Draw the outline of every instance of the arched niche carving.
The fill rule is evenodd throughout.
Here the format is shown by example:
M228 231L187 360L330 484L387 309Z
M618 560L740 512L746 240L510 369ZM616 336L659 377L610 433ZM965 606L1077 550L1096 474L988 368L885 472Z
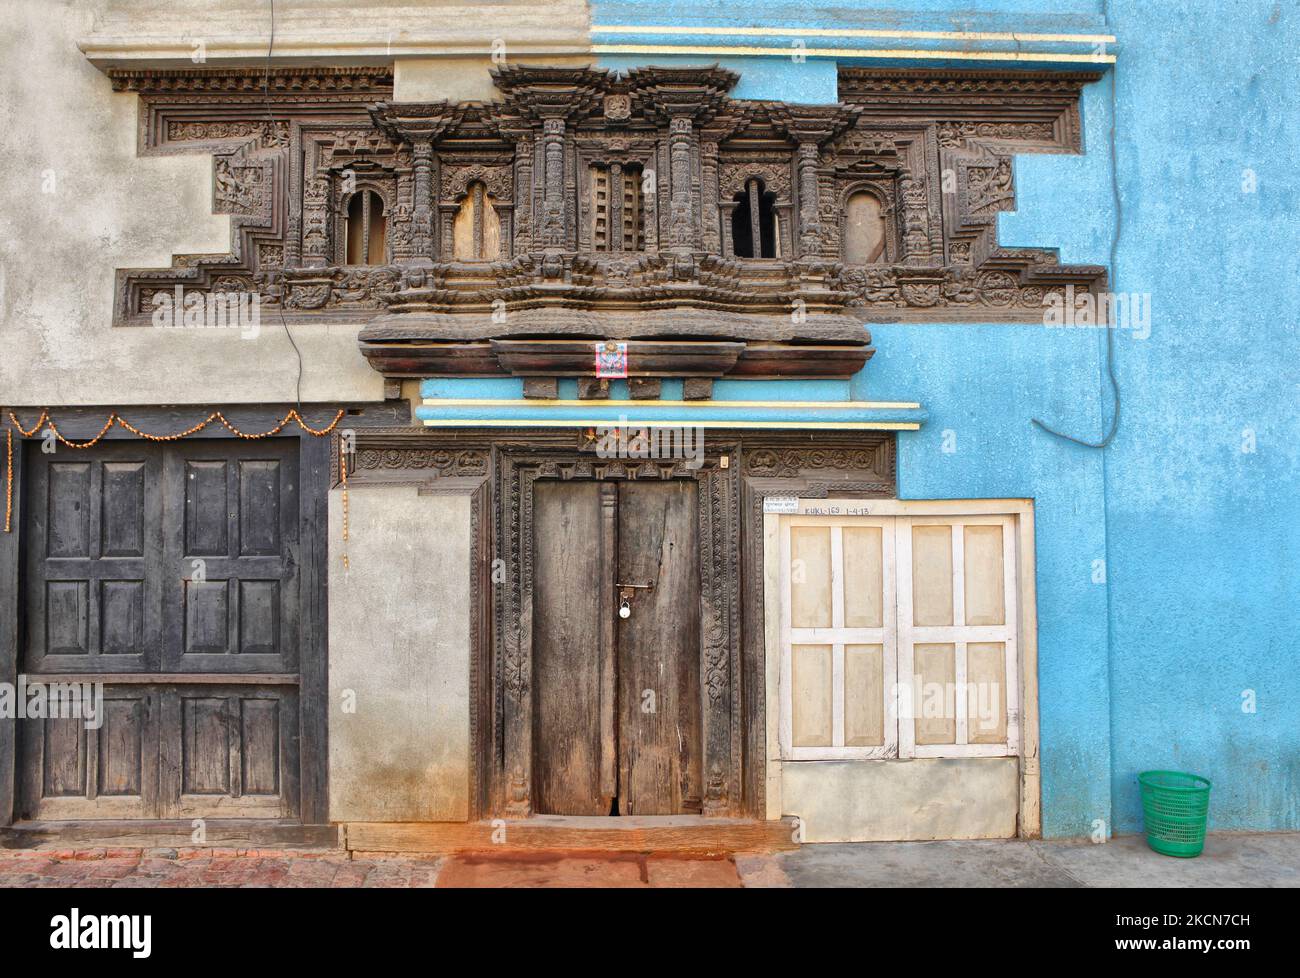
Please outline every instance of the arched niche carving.
M344 196L341 210L343 219L342 240L342 263L348 265L382 265L388 263L388 219L390 209L382 191L374 185L364 184L351 193Z
M888 192L878 184L866 181L859 181L848 185L842 189L840 196L841 232L840 253L845 264L854 265L884 264L897 260L892 226L894 210Z

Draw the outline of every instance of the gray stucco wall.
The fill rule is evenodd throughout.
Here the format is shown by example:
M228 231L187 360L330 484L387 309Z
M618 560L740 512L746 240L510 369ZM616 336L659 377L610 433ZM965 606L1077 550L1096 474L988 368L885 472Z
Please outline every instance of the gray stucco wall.
M945 759L929 758L882 761L803 761L782 763L782 798L784 813L801 818L805 842L918 841L941 839L1008 838L1016 835L1019 787L1019 761L1018 757Z
M451 821L468 819L469 791L470 497L420 494L415 486L373 486L349 490L349 541L342 541L342 492L335 490L330 499L329 664L330 816L333 821Z
M16 406L279 403L295 400L298 360L274 310L264 310L258 337L244 340L236 330L114 328L111 324L115 269L167 266L174 254L229 252L230 218L212 214L213 159L208 155L137 156L137 95L115 93L97 65L122 64L191 68L195 42L203 42L207 66L265 63L270 11L263 0L76 0L7 0L0 45L0 252L0 402ZM397 73L397 99L486 95L494 40L514 59L540 51L575 52L587 46L587 5L573 0L537 5L514 0L489 7L424 0L277 0L277 63L384 63L411 58ZM382 378L368 367L356 348L357 325L291 327L303 360L302 401L369 401L382 399ZM427 59L456 50L465 54L443 61Z

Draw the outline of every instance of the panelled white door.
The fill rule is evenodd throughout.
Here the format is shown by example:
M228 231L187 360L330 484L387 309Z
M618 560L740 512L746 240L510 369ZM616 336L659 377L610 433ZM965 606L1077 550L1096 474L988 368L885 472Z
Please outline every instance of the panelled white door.
M791 760L854 758L1000 756L1017 754L1021 743L1014 516L927 517L886 516L827 517L799 515L782 517L779 539L781 649L779 735L782 757Z
M813 517L789 517L781 534L784 606L782 621L782 690L780 728L784 755L792 759L889 757L897 755L897 725L891 698L897 655L894 574L894 531L891 518L861 519L845 526Z

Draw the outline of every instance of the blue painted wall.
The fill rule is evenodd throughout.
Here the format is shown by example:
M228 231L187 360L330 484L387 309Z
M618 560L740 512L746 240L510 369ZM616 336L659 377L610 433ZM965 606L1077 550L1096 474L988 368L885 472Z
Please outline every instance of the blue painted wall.
M1016 325L892 325L872 327L878 354L851 386L854 400L920 400L930 415L921 432L900 434L900 490L908 498L1031 497L1036 500L1044 834L1057 837L1089 834L1099 821L1121 833L1142 828L1136 772L1157 766L1192 770L1214 780L1211 826L1220 829L1300 829L1300 428L1300 251L1296 168L1300 131L1294 122L1300 17L1295 4L1256 0L1112 0L989 0L974 11L955 2L881 1L863 4L695 3L630 2L593 5L593 24L1100 31L1118 35L1119 68L1084 93L1085 156L1022 156L1016 163L1018 211L1001 218L1003 244L1059 247L1063 261L1109 264L1116 222L1107 131L1115 121L1122 223L1112 289L1152 294L1151 336L1114 335L1123 413L1118 435L1104 452L1071 445L1031 426L1035 416L1087 438L1098 438L1110 416L1103 333ZM752 79L738 95L804 101L825 98L825 69L778 58L726 61ZM606 58L610 66L666 61L660 56ZM1104 561L1105 583L1093 583L1096 560ZM1110 85L1117 77L1116 112L1112 121ZM956 451L944 452L944 432L951 431Z

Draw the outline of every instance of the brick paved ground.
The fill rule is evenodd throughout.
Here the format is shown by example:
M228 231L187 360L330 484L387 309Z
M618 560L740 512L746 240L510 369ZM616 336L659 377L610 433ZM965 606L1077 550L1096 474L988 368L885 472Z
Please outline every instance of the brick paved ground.
M1175 859L1154 854L1140 836L1126 836L1101 845L1060 842L989 841L812 845L790 852L710 858L587 852L485 853L444 857L325 851L234 849L80 849L0 850L0 887L174 887L197 886L230 887L738 887L1037 886L1300 887L1300 833L1251 834L1213 833L1199 859Z
M472 854L447 857L300 850L91 848L85 849L0 850L0 887L470 887L741 887L735 862L728 858L696 859L618 854L551 853L532 855Z

